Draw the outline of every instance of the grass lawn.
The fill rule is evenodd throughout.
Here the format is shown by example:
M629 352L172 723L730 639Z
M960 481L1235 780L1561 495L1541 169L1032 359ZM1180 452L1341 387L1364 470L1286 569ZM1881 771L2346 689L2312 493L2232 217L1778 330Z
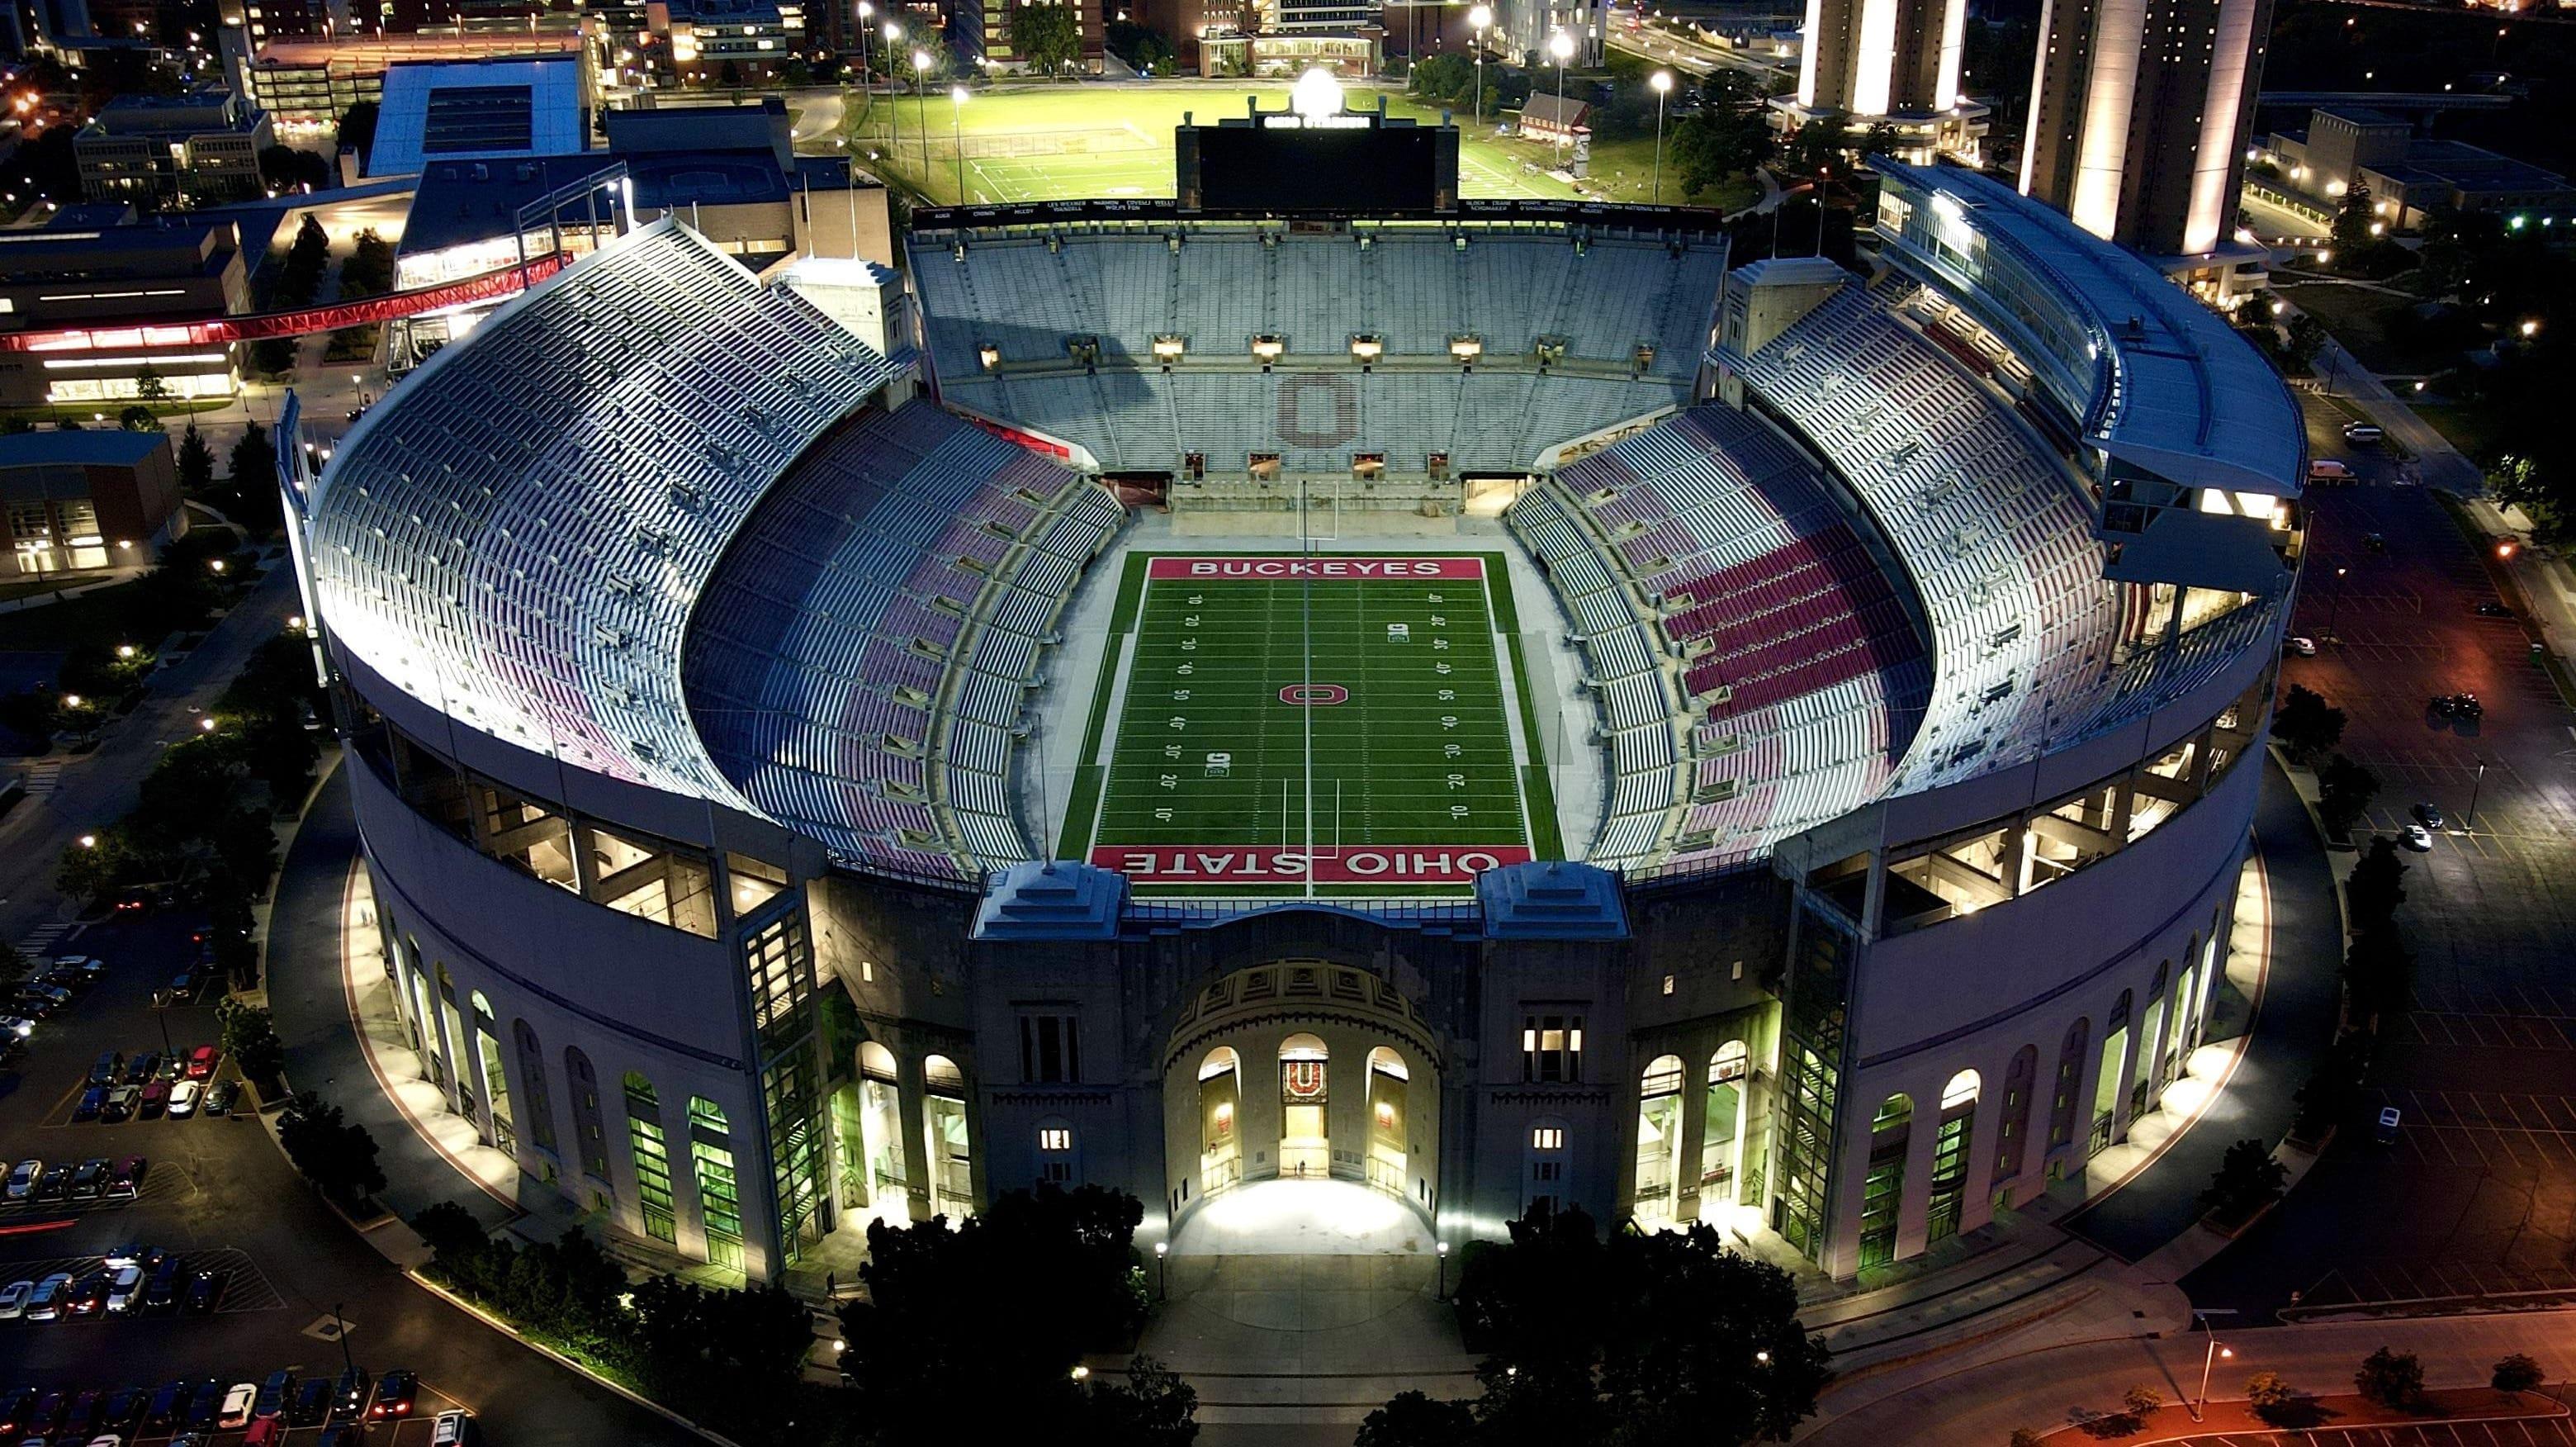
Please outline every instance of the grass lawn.
M2485 404L2457 402L2425 403L2411 403L2415 412L2444 435L2459 451L2482 464L2492 458L2500 447L2497 420Z
M2286 282L2276 274L2275 287L2296 306L2316 317L2345 348L2376 373L2407 375L2441 371L2457 362L2456 352L2416 353L2398 345L2389 334L2400 315L2418 303L2417 299L2401 297L2358 286L2313 282Z
M135 600L135 585L126 583L41 607L0 613L0 651L62 651L79 644L94 643L112 648L124 642L146 647L159 642L164 629L139 637L131 606Z
M1281 83L1242 81L1235 87L1002 86L974 92L961 108L936 94L874 103L853 96L846 128L853 145L935 204L959 200L958 142L963 141L965 198L977 202L1086 198L1169 198L1173 193L1172 133L1188 115L1203 123L1242 112L1244 95L1258 94L1275 110L1288 87ZM1578 192L1545 172L1556 160L1548 146L1468 130L1461 143L1461 191L1470 198L1570 199ZM1582 193L1645 201L1651 192L1652 137L1596 147L1593 179ZM1389 90L1388 114L1436 124L1440 113ZM1699 201L1733 208L1759 196L1757 184L1745 179ZM1350 106L1372 107L1380 91L1355 86L1347 93ZM1664 192L1668 202L1682 200L1670 174Z
M1300 895L1311 870L1319 896L1465 894L1475 869L1532 857L1533 818L1553 816L1549 800L1523 794L1544 770L1524 770L1505 715L1513 703L1504 668L1520 669L1511 634L1500 627L1488 586L1509 587L1497 556L1405 557L1326 554L1301 565L1297 557L1138 556L1124 585L1142 592L1117 622L1102 681L1125 684L1118 708L1097 707L1083 760L1100 758L1102 727L1111 728L1108 770L1077 789L1066 838L1089 841L1087 858L1125 873L1143 894ZM1303 568L1330 570L1325 576L1241 576L1242 572L1293 573Z

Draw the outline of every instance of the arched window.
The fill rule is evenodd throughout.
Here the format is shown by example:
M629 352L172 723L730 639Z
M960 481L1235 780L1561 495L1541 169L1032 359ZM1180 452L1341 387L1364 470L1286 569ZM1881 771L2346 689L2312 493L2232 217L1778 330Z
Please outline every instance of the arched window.
M1993 1180L1999 1190L2017 1177L2022 1170L2038 1056L2036 1046L2027 1044L2016 1053L2008 1069L1998 1134Z
M2062 1043L2056 1066L2052 1097L2050 1130L2047 1148L2051 1151L2072 1144L2080 1115L2078 1095L2084 1061L2090 1042L2088 1018L2079 1017L2070 1027Z
M666 1134L660 1120L657 1094L649 1080L638 1072L628 1071L623 1078L624 1105L629 1127L630 1154L637 1178L644 1230L649 1237L668 1243L677 1240L673 1183Z
M2102 1046L2091 1113L2087 1157L2112 1144L2117 1113L2122 1094L2125 1065L2129 1056L2129 1023L2132 1006L2132 992L2123 991L2116 1002Z
M1873 1117L1868 1169L1864 1180L1859 1265L1864 1268L1887 1264L1893 1260L1913 1106L1912 1097L1900 1092L1884 1100Z
M1677 1218L1684 1087L1688 1073L1680 1056L1666 1054L1651 1060L1640 1078L1632 1211L1636 1224L1645 1230L1672 1225Z
M891 1051L876 1041L866 1041L859 1048L859 1057L861 1069L864 1074L891 1082L897 1078L897 1062Z
M924 1058L924 1129L933 1213L958 1220L973 1214L972 1162L962 1070L950 1058L934 1054Z
M744 1266L743 1236L738 1184L726 1113L716 1104L703 1096L692 1096L688 1105L692 1170L699 1192L711 1264L739 1270Z
M522 1089L526 1097L528 1122L534 1144L541 1149L551 1152L558 1150L558 1145L543 1055L536 1032L522 1017L513 1021L512 1033L518 1057Z
M1962 1212L1973 1129L1973 1119L1981 1089L1981 1079L1975 1070L1961 1070L1944 1086L1940 1106L1940 1118L1934 1142L1929 1201L1927 1241L1938 1241L1956 1234Z
M1713 1211L1751 1198L1742 1188L1741 1173L1745 1170L1744 1151L1745 1082L1749 1072L1749 1052L1743 1040L1728 1041L1714 1053L1708 1065L1701 1165L1701 1216L1707 1220Z
M1200 1136L1200 1153L1197 1191L1203 1196L1212 1195L1240 1182L1242 1153L1240 1121L1242 1085L1240 1060L1235 1049L1220 1046L1207 1052L1197 1071Z
M494 1141L505 1151L515 1151L516 1127L493 1007L487 996L478 989L470 993L485 1102L488 1106Z
M566 1070L572 1088L581 1167L588 1175L601 1182L611 1180L605 1143L604 1120L596 1074L586 1054L577 1047L568 1047L565 1053Z
M897 1060L882 1043L867 1040L858 1047L861 1152L864 1158L859 1186L875 1216L901 1223L909 1220L906 1161L904 1156Z
M2165 1036L2164 1026L2170 1017L2169 1001L2165 993L2171 962L2159 963L2151 984L2148 1001L2137 1037L2131 1084L2130 1112L2133 1117L2145 1113L2154 1090L2162 1083L2162 1064L2172 1044Z
M1283 1177L1324 1179L1329 1173L1330 1147L1327 1117L1328 1085L1328 1050L1318 1036L1301 1033L1287 1036L1279 1047L1279 1060L1282 1119L1278 1173Z
M1566 1181L1571 1139L1570 1129L1562 1117L1542 1116L1533 1121L1526 1144L1522 1199L1523 1215L1542 1209L1552 1212L1561 1204Z
M1380 1045L1369 1052L1367 1067L1369 1146L1366 1168L1368 1183L1396 1195L1407 1194L1410 1162L1409 1071L1399 1051Z

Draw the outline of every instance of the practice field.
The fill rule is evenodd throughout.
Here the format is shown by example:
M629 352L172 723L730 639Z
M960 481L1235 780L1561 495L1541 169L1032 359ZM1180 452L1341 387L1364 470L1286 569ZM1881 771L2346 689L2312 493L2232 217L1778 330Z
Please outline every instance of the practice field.
M959 151L963 147L965 196L975 202L1095 198L1169 198L1173 193L1173 132L1187 114L1204 123L1244 113L1244 96L1258 94L1266 108L1278 109L1288 90L1284 83L1245 80L1224 84L1004 86L975 91L957 108L941 97L850 97L848 136L874 158L872 162L942 204L959 199ZM1545 171L1556 159L1547 146L1470 132L1461 142L1461 193L1476 198L1570 199L1578 192ZM1436 124L1440 112L1389 90L1389 114ZM1353 108L1373 108L1378 91L1353 86L1346 99ZM1589 187L1596 195L1621 183L1607 177Z
M1250 896L1464 895L1478 870L1534 858L1534 842L1554 849L1555 827L1542 769L1527 767L1529 728L1501 560L1490 555L1144 555L1130 560L1066 833L1069 854L1127 874L1139 893Z

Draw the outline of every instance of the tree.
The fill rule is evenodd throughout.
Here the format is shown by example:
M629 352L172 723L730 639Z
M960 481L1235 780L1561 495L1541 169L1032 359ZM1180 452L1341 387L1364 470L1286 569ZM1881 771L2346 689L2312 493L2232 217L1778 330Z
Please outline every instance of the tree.
M2370 188L2356 176L2349 184L2332 222L2331 235L2338 258L2349 266L2358 260L2362 253L2372 247L2375 240L2372 229L2376 221Z
M2286 324L2286 341L2284 352L2297 371L2303 374L2311 370L2329 338L2324 325L2313 316L2304 311L2292 315Z
M2159 1391L2151 1386L2140 1384L2134 1384L2125 1390L2122 1397L2123 1414L2132 1420L2141 1422L2164 1404Z
M2404 1009L2410 998L2413 958L2393 925L2364 930L2355 936L2348 949L2343 974L2350 1014L2358 1022Z
M379 118L379 102L370 100L353 103L337 124L334 150L341 152L355 152L363 163L372 145Z
M351 253L341 264L338 294L343 299L361 298L380 294L390 289L393 283L395 255L392 245L371 227L360 231L354 238Z
M2332 838L2346 838L2379 791L2379 781L2373 772L2337 751L2318 772L2320 791L2318 811L2327 833Z
M2277 1372L2268 1371L2255 1372L2246 1383L2246 1397L2249 1408L2261 1419L2271 1422L2297 1400L2297 1394Z
M2496 1391L2518 1394L2535 1389L2543 1382L2544 1376L2542 1369L2535 1359L2526 1354L2517 1352L2507 1355L2494 1363L2491 1375L2491 1385Z
M268 1011L230 996L217 1004L220 1045L244 1078L261 1087L264 1096L276 1085L283 1064L284 1050Z
M1672 149L1682 194L1693 198L1728 178L1749 173L1769 159L1776 145L1760 90L1744 71L1719 70L1699 87L1697 108L1674 128Z
M2274 715L2273 733L2293 759L2306 764L2339 743L2347 722L2347 714L2328 705L2321 695L2294 683Z
M162 430L160 420L150 407L138 404L126 407L119 414L118 422L121 430L139 433L155 433Z
M2203 1210L2227 1226L2240 1226L2283 1195L2287 1179L2287 1168L2273 1158L2260 1140L2240 1140L2227 1148L2209 1186L2198 1199Z
M277 485L277 456L268 432L259 423L247 422L227 461L227 484L221 496L222 508L231 519L260 534L272 533L283 524L283 505Z
M274 193L283 194L298 190L319 191L329 187L332 177L330 165L320 156L281 144L272 144L259 151L258 164L262 182Z
M202 496L210 490L214 479L214 460L211 450L192 419L184 429L176 457L177 477L183 492L192 496Z
M2396 1353L2383 1345L2365 1358L2353 1377L2357 1391L2366 1399L2394 1410L2411 1410L2423 1401L2424 1373L2419 1359L2413 1353Z
M1083 1447L1188 1447L1197 1437L1195 1389L1154 1359L1141 1356L1131 1359L1123 1383L1091 1380L1084 1391L1080 1416L1072 1436Z
M1419 1391L1406 1391L1365 1417L1354 1439L1354 1447L1467 1447L1474 1439L1476 1425L1474 1413L1465 1402L1436 1400Z
M166 380L158 370L148 365L137 371L134 379L137 397L144 402L159 402L168 400L169 390Z
M2045 1439L2041 1433L2026 1427L2014 1428L2008 1438L2008 1447L2041 1447Z
M2407 897L2401 883L2409 868L2400 858L2393 841L2383 837L2374 839L2347 877L2346 900L2357 931L2367 931L2391 923L2395 910Z
M2345 1118L2365 1084L2373 1037L2365 1030L2354 1029L2339 1035L2294 1096L2297 1106L2291 1133L2304 1141L2315 1142Z
M1058 73L1072 66L1080 57L1081 37L1078 22L1070 5L1051 3L1023 3L1010 7L1006 28L1007 40L1012 52L1033 67L1049 73Z
M1139 73L1145 75L1170 74L1175 53L1167 36L1157 29L1129 20L1113 19L1106 28L1106 47Z
M313 1091L302 1091L290 1098L278 1121L279 1142L300 1174L329 1198L352 1209L386 1187L386 1178L377 1162L378 1146L363 1126L345 1121L340 1107L324 1103Z

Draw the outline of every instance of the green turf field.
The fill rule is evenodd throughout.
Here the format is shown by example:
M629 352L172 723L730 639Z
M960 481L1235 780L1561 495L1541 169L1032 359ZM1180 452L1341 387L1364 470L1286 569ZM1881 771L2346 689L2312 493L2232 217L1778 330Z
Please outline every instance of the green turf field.
M1288 89L1284 83L1243 80L1220 85L1006 85L973 91L961 108L938 94L897 99L851 95L844 135L873 165L941 204L960 197L959 149L965 152L964 195L976 202L1090 198L1167 198L1173 194L1172 133L1187 113L1202 122L1243 113L1245 95L1260 94L1264 108L1278 109ZM1461 143L1461 191L1471 198L1569 199L1578 192L1546 171L1560 159L1548 146L1471 130ZM1650 198L1652 141L1634 140L1602 145L1584 194L1629 200ZM1440 112L1389 90L1389 114L1436 123ZM1731 209L1758 197L1758 188L1746 181L1697 200ZM1374 106L1378 91L1352 86L1346 100L1354 109ZM1668 151L1664 200L1680 201Z
M1070 854L1127 872L1140 894L1315 896L1463 895L1476 869L1532 857L1532 842L1556 837L1542 769L1529 768L1506 711L1518 709L1528 738L1511 624L1493 600L1510 588L1497 557L1323 554L1302 565L1294 555L1131 558L1066 832ZM1331 568L1343 575L1323 578L1148 576L1196 567ZM1352 576L1438 567L1452 576Z

